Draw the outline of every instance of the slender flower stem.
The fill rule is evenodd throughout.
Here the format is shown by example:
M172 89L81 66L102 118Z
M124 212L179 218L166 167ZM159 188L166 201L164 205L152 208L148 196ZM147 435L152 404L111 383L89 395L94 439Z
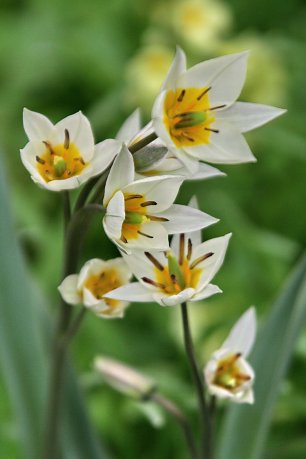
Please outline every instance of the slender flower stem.
M79 330L82 323L84 319L87 310L84 306L79 313L66 332L61 341L60 344L63 350L66 351L70 343Z
M190 457L193 459L199 459L199 458L194 438L193 432L189 423L183 412L171 401L162 396L158 393L152 393L150 399L154 401L164 408L178 423L182 430L190 453Z
M70 305L66 304L62 299L59 315L52 356L49 391L49 396L47 410L46 429L44 447L44 459L57 459L59 452L58 438L60 414L63 384L63 373L68 341L65 341L71 330L71 338L74 336L75 326L80 324L83 317L79 317L79 322L73 324L70 330L69 326L73 309ZM103 207L96 204L92 204L81 209L72 216L65 230L64 263L63 270L63 278L77 270L77 266L80 248L87 229L91 221L92 216L103 211ZM66 213L68 207L64 205L64 221L68 220Z
M185 347L189 362L197 394L202 427L202 443L203 459L212 459L211 450L211 426L209 413L204 391L204 383L199 370L195 355L189 322L187 304L182 302L181 307Z

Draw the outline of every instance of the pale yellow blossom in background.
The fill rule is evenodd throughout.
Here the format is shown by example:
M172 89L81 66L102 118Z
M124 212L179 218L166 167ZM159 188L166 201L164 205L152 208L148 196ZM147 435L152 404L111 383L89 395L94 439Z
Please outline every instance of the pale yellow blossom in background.
M140 106L146 114L149 114L154 100L159 90L171 64L173 57L173 50L163 45L148 45L139 50L129 62L126 69L126 93L125 97L127 106L130 107Z

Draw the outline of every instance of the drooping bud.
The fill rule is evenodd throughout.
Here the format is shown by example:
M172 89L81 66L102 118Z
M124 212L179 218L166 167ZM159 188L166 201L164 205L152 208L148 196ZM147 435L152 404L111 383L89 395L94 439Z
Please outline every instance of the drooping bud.
M207 116L205 112L188 112L184 113L181 113L177 115L178 121L174 126L175 129L181 129L196 126L201 124L205 122Z
M185 289L185 280L179 264L177 259L176 258L171 252L168 252L167 255L168 263L168 267L170 276L174 276L178 283L181 289Z
M53 161L54 161L53 163L55 171L55 173L57 177L61 177L63 175L67 168L67 164L63 157L55 155Z
M94 367L104 378L104 379L109 385L123 393L142 399L149 397L154 391L156 387L154 383L148 378L132 368L118 361L104 357L97 357L94 362Z

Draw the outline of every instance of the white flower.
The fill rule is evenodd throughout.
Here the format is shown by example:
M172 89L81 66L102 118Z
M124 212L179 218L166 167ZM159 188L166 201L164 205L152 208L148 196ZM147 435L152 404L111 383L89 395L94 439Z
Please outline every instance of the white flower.
M73 305L82 303L87 308L91 310L98 316L104 318L120 318L124 316L124 311L128 304L128 302L117 300L112 300L105 297L106 293L112 290L128 283L132 275L126 264L122 258L118 258L106 261L99 259L92 259L86 262L82 268L79 274L73 274L66 277L58 288L59 292L66 303Z
M242 134L264 124L276 117L284 113L284 110L268 106L235 102L240 93L246 77L246 67L247 53L233 54L202 62L186 71L186 57L183 51L178 47L176 55L162 88L161 92L155 101L152 112L153 126L157 134L167 147L190 171L194 172L198 171L198 161L204 161L223 164L233 164L256 161Z
M183 179L179 176L168 176L150 177L135 181L135 175L133 158L127 147L124 145L116 158L107 179L103 204L106 209L106 213L103 222L105 231L109 238L127 254L136 249L145 250L167 250L169 246L168 239L168 234L175 234L184 231L192 231L200 229L215 223L216 219L198 210L185 206L173 204Z
M88 119L80 112L65 118L54 126L44 115L24 109L23 119L25 132L30 140L21 151L21 159L25 167L29 171L34 182L47 189L54 191L69 190L79 186L90 178L101 173L108 166L120 149L120 145L116 140L108 139L95 146L92 130Z
M99 356L95 358L94 364L94 368L102 375L104 379L109 385L123 393L131 396L140 397L148 396L155 388L155 384L148 378L132 368L118 361L105 357Z
M195 173L191 173L173 154L169 153L164 143L158 138L148 145L142 148L133 155L135 165L137 164L140 154L142 158L142 163L145 161L149 163L149 166L138 169L135 178L139 179L150 176L165 175L174 175L184 177L185 180L201 180L225 175L224 173L213 167L203 163L199 163L199 170ZM154 130L151 122L147 124L144 128L141 128L140 112L138 108L126 119L115 138L123 142L129 147L143 138L151 134ZM153 158L157 158L156 162Z
M254 344L256 332L256 320L255 309L252 307L245 312L234 326L220 349L214 353L204 369L204 374L207 386L210 393L220 398L227 399L239 403L248 403L252 404L254 401L254 396L252 387L254 380L254 371L246 360Z
M195 302L209 297L222 291L215 285L209 284L222 265L230 236L230 234L201 243L201 238L199 230L191 233L174 236L171 245L171 250L162 253L158 252L138 252L131 255L123 255L132 272L139 281L116 289L107 294L107 298L120 299L133 302L156 302L163 306L173 306L188 301Z

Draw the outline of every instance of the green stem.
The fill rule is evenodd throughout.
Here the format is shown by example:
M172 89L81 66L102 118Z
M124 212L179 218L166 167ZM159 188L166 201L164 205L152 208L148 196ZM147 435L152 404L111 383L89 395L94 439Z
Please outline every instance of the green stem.
M62 395L63 383L63 373L68 341L66 341L67 335L69 336L69 325L73 308L62 300L61 305L52 354L52 358L47 413L46 429L44 447L44 459L57 459L59 454L58 436ZM100 206L93 204L83 208L74 214L70 220L65 232L64 262L63 273L63 278L76 272L79 254L81 246L92 217L104 209ZM71 339L74 335L74 327L72 324L72 330ZM81 321L74 325L80 325Z
M150 399L154 401L164 408L178 423L182 430L189 450L191 459L197 459L199 458L196 446L195 444L193 432L189 423L183 412L176 406L173 402L157 393L152 393Z
M181 307L185 347L188 358L196 391L198 400L199 410L202 428L202 443L203 459L212 459L211 440L211 425L208 407L205 398L205 389L203 380L196 360L192 338L190 328L189 322L187 304L182 302Z

